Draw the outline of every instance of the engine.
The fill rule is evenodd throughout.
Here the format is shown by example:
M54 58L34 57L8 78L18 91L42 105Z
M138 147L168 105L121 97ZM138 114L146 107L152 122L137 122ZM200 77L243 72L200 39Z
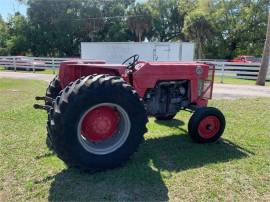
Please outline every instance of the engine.
M157 116L164 116L176 114L180 109L185 107L189 105L189 82L186 80L182 80L180 81L162 81L158 82L154 89L149 89L146 94L144 98L144 102L148 115Z

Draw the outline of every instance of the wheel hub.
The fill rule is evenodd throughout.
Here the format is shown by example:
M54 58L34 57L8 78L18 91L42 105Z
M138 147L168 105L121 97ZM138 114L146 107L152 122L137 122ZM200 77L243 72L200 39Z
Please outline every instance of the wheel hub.
M218 132L220 129L220 120L215 116L208 116L201 120L201 121L198 127L198 131L200 136L207 139L214 137Z
M111 153L119 148L124 144L128 137L131 129L131 123L127 111L119 105L112 103L100 103L86 110L79 120L77 130L77 134L79 142L88 152L98 155L103 155Z
M88 112L84 118L82 123L81 130L81 134L89 141L95 142L100 141L102 141L109 138L113 136L118 129L119 117L119 115L117 111L113 108L108 106L100 106Z

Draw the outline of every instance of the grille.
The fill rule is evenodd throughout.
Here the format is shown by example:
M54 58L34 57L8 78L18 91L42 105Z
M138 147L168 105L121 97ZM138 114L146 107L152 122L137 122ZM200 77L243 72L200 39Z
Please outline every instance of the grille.
M208 75L207 79L203 80L199 80L198 83L198 89L199 93L198 95L202 98L207 99L211 99L212 97L212 93L214 78L215 67L213 66L209 66Z

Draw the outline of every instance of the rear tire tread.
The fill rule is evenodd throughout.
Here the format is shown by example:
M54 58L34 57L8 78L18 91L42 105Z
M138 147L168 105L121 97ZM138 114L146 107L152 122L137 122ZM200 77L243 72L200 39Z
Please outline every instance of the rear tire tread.
M140 98L130 85L125 82L122 78L116 76L102 75L93 75L83 78L79 79L68 86L68 90L63 90L61 97L59 95L57 98L49 117L48 126L51 130L50 136L50 140L52 141L53 148L59 158L63 160L67 165L71 167L75 167L79 168L83 170L93 170L100 169L94 166L93 164L90 168L82 163L71 157L71 155L67 145L60 140L64 137L63 130L65 126L63 123L70 117L66 117L66 112L77 105L75 103L81 102L82 98L81 97L86 95L92 92L98 91L101 86L104 88L109 88L112 86L118 87L124 89L127 93L127 95L132 97L138 101L135 102L140 102L141 108L139 109L141 114L142 120L138 120L135 124L139 124L139 129L138 134L143 134L147 132L146 123L148 122L147 115L142 103L141 104ZM110 165L101 169L113 168L119 165L117 163L113 163ZM135 142L134 144L139 144L143 140L143 136L137 138L137 143ZM130 148L135 150L133 151L128 151L131 153L135 152L138 147ZM124 161L128 160L129 156L124 160Z

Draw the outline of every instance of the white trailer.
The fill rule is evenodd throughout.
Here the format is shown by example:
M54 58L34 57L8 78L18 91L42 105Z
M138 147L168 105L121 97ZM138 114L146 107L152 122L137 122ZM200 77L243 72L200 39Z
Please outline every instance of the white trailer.
M104 60L108 63L120 63L129 57L135 54L140 55L140 60L147 61L192 61L194 58L194 43L178 42L179 43L159 42L139 42L141 43L135 42L81 42L81 55L82 59L95 59Z

